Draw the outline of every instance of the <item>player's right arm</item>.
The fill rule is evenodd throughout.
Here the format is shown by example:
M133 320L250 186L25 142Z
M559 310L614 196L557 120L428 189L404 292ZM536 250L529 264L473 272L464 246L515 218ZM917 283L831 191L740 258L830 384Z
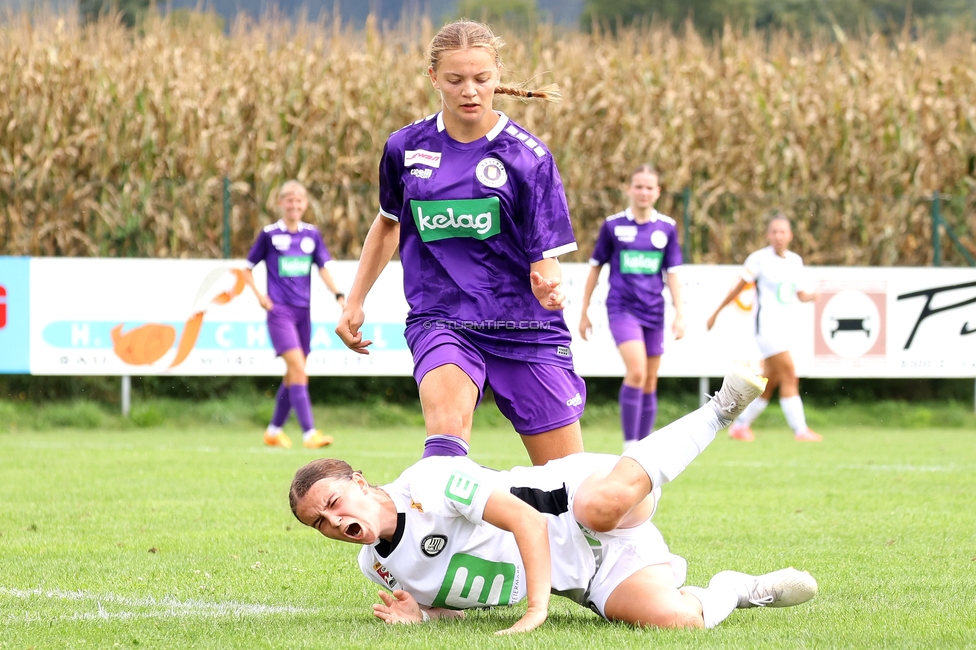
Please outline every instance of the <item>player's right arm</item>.
M593 253L589 261L591 268L585 283L579 330L583 340L587 340L588 333L593 328L587 313L592 295L598 283L600 273L604 264L608 262L613 252L614 238L610 231L609 220L605 220L601 225Z
M757 281L761 271L761 250L748 255L743 265L742 274L736 284L712 315L707 322L707 330L712 329L719 313L726 306L734 300L749 282Z
M505 490L496 488L491 494L485 506L483 521L513 534L525 569L526 590L528 609L521 619L511 627L496 633L500 635L531 631L541 625L547 618L551 587L551 561L547 517Z
M373 612L375 616L388 624L409 624L420 623L443 618L464 618L465 614L463 611L452 610L444 608L422 608L408 592L397 588L391 594L385 591L378 592L382 602L373 605Z
M585 284L579 328L580 333L583 340L588 340L588 333L592 330L592 325L587 313L592 295L597 285L602 266L591 265L591 267Z
M266 310L271 310L273 306L272 302L266 294L262 294L257 287L253 277L252 268L260 262L265 260L268 242L268 238L265 232L261 230L247 257L248 266L242 271L242 277L245 283L253 292L262 308Z
M734 300L745 287L747 283L745 279L739 278L738 282L733 287L725 298L715 311L709 318L707 322L707 330L711 330L714 325L718 315L726 306Z
M379 213L374 221L366 237L354 280L336 329L336 333L347 347L360 354L369 354L368 347L373 341L363 339L360 329L365 319L363 307L365 299L381 272L389 262L398 245L399 239L399 223Z

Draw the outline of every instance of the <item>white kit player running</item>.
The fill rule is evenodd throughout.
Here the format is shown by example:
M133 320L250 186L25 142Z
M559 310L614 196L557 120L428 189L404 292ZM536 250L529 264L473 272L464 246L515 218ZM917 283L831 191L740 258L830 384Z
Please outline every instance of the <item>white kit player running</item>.
M756 297L754 310L755 340L764 358L763 373L769 380L764 393L749 406L731 425L729 431L730 438L748 442L755 439L751 425L767 407L774 391L778 387L781 408L796 440L803 442L819 442L823 437L807 427L802 400L799 394L799 382L790 350L796 330L796 301L805 302L815 301L818 295L810 290L801 257L787 249L794 236L789 220L778 213L768 222L767 237L770 245L749 255L745 261L740 279L707 321L708 330L712 329L721 310L735 299L750 281L755 283Z
M706 587L683 587L687 565L684 559L671 554L659 531L650 521L663 485L674 479L746 405L762 392L765 381L742 366L730 372L710 402L628 449L623 456L582 453L551 461L544 466L520 467L501 472L482 467L464 457L431 457L420 460L390 484L375 488L343 461L329 458L311 462L296 473L289 496L292 511L303 524L314 528L330 539L363 545L358 563L364 575L389 591L379 591L382 602L373 606L374 615L388 623L419 623L438 618L459 617L465 609L510 605L527 599L527 611L513 626L498 633L526 632L540 626L547 618L550 593L565 596L609 619L644 627L715 627L735 609L758 606L781 607L801 604L816 595L817 583L808 573L789 568L758 576L729 571L717 573Z

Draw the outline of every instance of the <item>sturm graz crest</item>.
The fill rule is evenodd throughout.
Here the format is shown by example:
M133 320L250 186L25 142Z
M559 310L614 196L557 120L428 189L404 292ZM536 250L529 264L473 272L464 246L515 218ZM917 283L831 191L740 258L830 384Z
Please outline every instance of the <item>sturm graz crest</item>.
M443 535L427 535L422 541L420 546L423 553L429 557L433 557L437 555L445 548L447 541L447 537Z

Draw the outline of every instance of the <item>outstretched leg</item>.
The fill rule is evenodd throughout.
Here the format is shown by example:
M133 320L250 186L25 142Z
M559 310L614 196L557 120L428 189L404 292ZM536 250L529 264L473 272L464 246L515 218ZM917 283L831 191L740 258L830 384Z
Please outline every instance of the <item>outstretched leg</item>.
M574 501L574 515L582 525L599 532L607 532L623 525L635 525L631 512L643 503L653 489L673 480L714 438L716 433L730 423L765 387L765 380L744 366L738 364L725 378L721 388L706 405L666 426L653 435L639 442L626 451L611 472L605 475L595 475L586 479L577 491Z
M702 601L691 593L676 588L674 575L670 565L658 564L641 569L626 579L617 586L606 601L603 611L607 619L639 626L650 626L666 628L700 628L705 626ZM730 589L720 590L725 596L727 615L735 608L736 596Z
M714 575L709 584L709 588L720 586L731 588L737 595L737 608L768 607L786 607L801 604L813 598L818 590L818 583L808 572L795 569L792 567L757 576L733 571L724 571Z
M789 568L758 576L731 571L720 572L711 579L707 588L697 587L674 588L674 574L669 565L657 564L639 570L618 585L607 600L603 610L607 618L639 626L651 626L667 628L708 628L716 626L728 617L734 609L757 607L787 607L801 604L813 598L817 592L817 582L809 573Z

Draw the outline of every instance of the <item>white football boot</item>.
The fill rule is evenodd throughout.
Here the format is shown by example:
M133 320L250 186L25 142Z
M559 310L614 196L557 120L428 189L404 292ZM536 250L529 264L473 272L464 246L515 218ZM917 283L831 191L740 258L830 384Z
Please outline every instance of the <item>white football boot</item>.
M806 571L800 571L793 568L787 568L758 576L732 571L723 571L713 576L709 583L709 588L714 585L730 587L738 596L737 608L766 607L786 607L798 605L808 601L816 595L818 588L816 580Z
M726 374L721 387L710 399L711 406L721 417L729 421L734 420L749 404L764 392L768 379L754 372L744 364L736 363L730 371Z

